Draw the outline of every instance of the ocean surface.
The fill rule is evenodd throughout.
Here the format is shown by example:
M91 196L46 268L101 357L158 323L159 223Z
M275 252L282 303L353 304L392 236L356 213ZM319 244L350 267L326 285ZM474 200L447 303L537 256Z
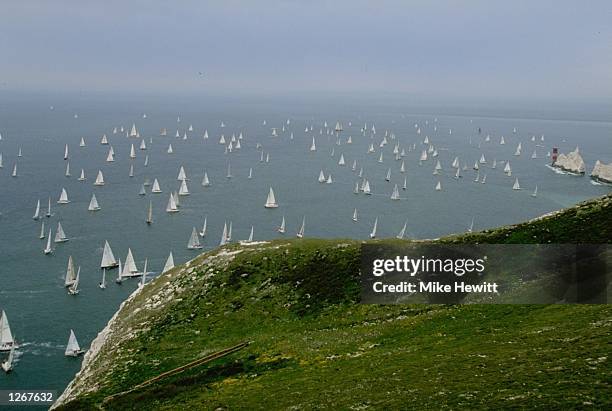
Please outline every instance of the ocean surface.
M518 222L610 192L611 187L593 184L588 177L557 174L546 166L551 160L545 156L554 147L565 153L579 146L589 172L597 159L612 163L612 123L610 118L589 119L589 115L569 111L511 110L471 107L470 112L389 102L385 104L336 100L313 101L216 99L186 100L156 97L131 99L24 96L0 102L0 150L3 162L0 177L0 307L5 310L20 346L13 373L0 375L0 388L56 390L59 394L80 368L81 359L63 356L71 328L86 349L125 298L137 287L137 278L115 285L116 270L109 271L107 289L98 289L103 242L108 240L116 257L124 260L129 246L140 269L146 257L149 269L159 274L171 250L177 265L194 257L201 251L186 249L193 226L199 229L207 216L208 232L203 241L204 250L218 246L224 222L233 222L232 242L246 239L253 225L255 240L282 238L275 228L286 218L286 238L293 238L305 217L305 237L368 239L374 220L378 218L378 238L395 236L407 221L406 237L423 239L466 231L474 218L474 231ZM42 221L55 232L59 220L70 241L56 245L52 255L43 255L46 240L38 239ZM190 195L180 197L180 212L172 214L165 212L170 192L179 189L177 177L181 165L186 170ZM67 294L63 281L69 255L81 269L80 295ZM373 196L352 193L360 168L369 181ZM137 195L144 180L157 178L164 193ZM426 135L439 154L419 165ZM51 196L53 217L32 220L37 200L41 200L43 216ZM218 144L221 134L228 141L242 133L241 148L226 152L227 144ZM480 177L487 175L486 184L476 183L473 165L483 154L488 164L481 164ZM400 172L401 161L394 160L393 150L396 144L405 150L405 175ZM269 187L273 187L279 208L264 209ZM467 167L456 180L451 164L456 155ZM94 213L87 210L93 192L102 209ZM93 185L98 169L103 171L106 183L102 188ZM153 225L144 224L149 201L153 203ZM142 138L126 138L125 133L134 123ZM318 183L319 171L332 175L333 184ZM71 202L65 206L56 203L64 187ZM400 202L389 199L395 183L400 186ZM504 175L502 160L511 162L512 177ZM201 181L206 170L212 186L202 188ZM338 138L332 130L338 120L344 127ZM114 148L115 162L105 161L110 146ZM437 159L442 165L441 175L432 175ZM77 181L81 168L85 170L87 181ZM130 145L135 145L136 159L129 159ZM69 145L69 160L63 160L65 143ZM101 135L106 134L110 145L100 145ZM523 190L511 189L517 177ZM519 142L522 146L521 156L513 155ZM358 223L351 220L355 207L358 211ZM72 177L63 175L69 161ZM145 139L147 150L139 150L140 140ZM317 151L309 151L314 136ZM161 128L167 128L168 136L160 137ZM259 162L263 151L270 161ZM272 137L272 127L278 128L278 137ZM371 142L376 153L366 153ZM347 165L337 165L341 154ZM18 177L10 176L16 163ZM135 176L127 177L132 163ZM391 167L391 182L384 180ZM538 197L530 196L537 184ZM443 190L433 190L439 180ZM78 147L82 136L87 146ZM232 178L226 177L229 162ZM170 143L175 153L166 153ZM388 144L380 147L385 134ZM535 149L539 158L530 159ZM407 190L401 189L406 176ZM503 134L506 144L498 144ZM143 166L148 153L149 166ZM490 168L495 158L497 169Z

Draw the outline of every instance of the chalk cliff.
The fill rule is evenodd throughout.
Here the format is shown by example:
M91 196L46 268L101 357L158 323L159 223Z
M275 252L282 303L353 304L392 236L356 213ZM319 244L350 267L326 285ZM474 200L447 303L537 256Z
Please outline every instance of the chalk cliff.
M603 182L612 184L612 163L606 165L597 160L597 161L591 173L591 177L595 180Z
M575 150L567 154L559 154L558 158L553 164L553 166L561 169L568 172L578 174L584 174L586 169L584 161L579 152L578 147Z

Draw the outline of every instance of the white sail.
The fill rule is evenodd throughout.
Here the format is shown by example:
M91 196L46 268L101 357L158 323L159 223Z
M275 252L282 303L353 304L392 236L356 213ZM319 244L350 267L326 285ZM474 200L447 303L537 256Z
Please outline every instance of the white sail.
M370 238L375 238L376 236L377 229L378 217L376 217L373 227L373 228L370 234Z
M249 168L248 179L252 179L253 169L251 168Z
M254 227L252 225L251 228L249 236L247 240L246 240L248 243L253 242Z
M142 183L141 188L139 192L139 195L146 195L146 191L145 184L143 184Z
M338 164L338 165L343 166L345 165L345 160L343 154L341 154Z
M407 220L406 220L402 228L396 237L398 239L403 239L404 237L407 226Z
M41 199L37 200L37 204L36 207L35 212L32 218L35 220L38 220L40 217L40 200Z
M138 133L136 127L134 123L133 124L130 131L129 136L132 137L136 137Z
M86 146L85 141L83 137L81 137L79 145L80 147L84 147Z
M73 285L76 279L76 272L72 256L69 256L66 273L65 278L65 287L69 287L69 286Z
M67 160L69 156L68 144L65 144L64 159L65 160Z
M88 208L89 211L96 211L100 210L100 207L96 198L95 193L93 193Z
M65 233L61 224L61 222L58 222L58 224L57 229L54 241L55 243L59 243L68 241L68 239Z
M316 151L316 144L314 136L312 139L312 143L310 147L310 151Z
M513 190L520 190L521 188L519 183L518 178L516 178L513 186Z
M222 246L226 244L227 242L227 222L224 222L224 225L222 234L220 242L220 244L218 245Z
M172 252L170 252L170 253L163 268L162 273L164 273L170 270L175 266Z
M407 188L407 179L405 176L402 188L404 190L408 189Z
M353 214L352 219L355 223L356 222L358 221L358 213L357 208L355 208Z
M94 184L94 185L99 186L103 186L105 183L103 174L101 170L99 170L95 181Z
M386 175L385 179L386 181L390 181L391 177L391 168L389 168Z
M0 318L0 351L6 351L11 349L15 343L12 335L9 323L8 318L4 310L2 310L2 314Z
M18 175L17 169L17 165L15 162L12 173L12 177L17 177Z
M50 254L53 252L52 243L51 229L50 228L48 234L47 238L47 242L46 246L44 250L44 254Z
M147 167L149 163L149 155L147 155L149 154L145 155L144 167Z
M172 145L173 144L169 144L167 151L168 154L172 154L174 151Z
M231 163L228 161L226 177L229 179L230 178L232 178L231 169Z
M108 152L106 161L109 162L114 162L114 153L111 146Z
M325 176L323 170L321 170L319 175L318 180L320 183L324 183L326 181L326 177Z
M150 201L148 210L147 214L146 223L150 225L153 221L152 214L153 210L152 209L152 201Z
M298 239L299 238L303 238L305 230L305 217L304 215L302 222L302 223L296 235Z
M152 187L151 192L154 193L161 193L162 191L160 188L159 182L158 182L157 178L155 178Z
M46 215L46 217L50 217L52 216L51 209L51 199L49 196L48 203L48 207Z
M79 345L73 330L71 328L69 338L65 351L65 356L77 356L82 353L81 349Z
M1 368L7 373L8 373L12 370L13 366L14 355L15 347L13 344L10 349L9 354L6 360L1 363Z
M179 211L177 206L175 198L172 192L170 195L169 200L167 205L166 210L168 213L178 212Z
M479 161L480 164L486 164L486 160L484 154L482 154Z
M128 248L128 253L125 260L124 267L123 265L122 277L128 277L137 276L141 274L138 269L135 262L131 249L132 248Z
M265 208L276 208L278 207L272 187L270 187L267 199L265 204Z
M537 197L538 190L538 186L536 185L533 194L532 192L532 197Z
M188 249L200 249L202 248L198 235L197 230L194 226L187 246Z
M78 181L85 181L86 179L84 169L81 169L80 177L79 175Z
M369 181L367 180L365 180L362 191L363 191L363 193L367 195L371 195L371 191Z
M133 164L130 164L130 167L128 176L130 177L134 177L134 168Z
M436 183L435 189L436 191L440 191L442 190L442 186L440 181L438 181L437 185Z
M285 227L286 225L285 220L285 216L283 215L281 223L277 230L278 232L282 234L285 233Z
M506 162L503 172L507 174L511 173L511 168L509 160L508 162Z
M104 134L101 139L100 144L104 145L108 145L109 144L108 141L106 134Z
M201 186L207 187L211 185L207 172L205 172L204 175Z
M399 185L395 184L393 191L390 198L392 199L390 200L399 200L400 198L398 186Z
M115 258L112 250L108 242L109 241L105 241L104 247L103 254L100 267L103 268L109 268L116 267L118 264Z
M99 288L104 289L106 288L106 270L104 267L102 275L102 279L100 283L99 284Z
M147 146L146 148L146 145L144 138L141 142L141 143L139 147L140 150L146 150Z
M185 170L183 166L181 166L179 170L178 177L177 175L177 180L181 181L186 180L187 180L187 178Z
M185 196L189 195L190 193L187 185L186 180L182 180L180 186L178 193L178 195Z
M44 239L45 237L45 225L44 221L42 221L41 225L40 236L39 234L39 239Z

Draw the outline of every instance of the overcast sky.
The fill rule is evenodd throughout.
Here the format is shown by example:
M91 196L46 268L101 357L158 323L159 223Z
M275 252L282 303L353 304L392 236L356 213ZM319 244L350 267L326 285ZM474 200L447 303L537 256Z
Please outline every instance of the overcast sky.
M300 92L400 92L412 95L606 99L612 96L612 0L570 1L371 1L349 0L319 1L298 0L240 1L138 1L0 0L0 90L99 90L135 92L271 93L288 94Z

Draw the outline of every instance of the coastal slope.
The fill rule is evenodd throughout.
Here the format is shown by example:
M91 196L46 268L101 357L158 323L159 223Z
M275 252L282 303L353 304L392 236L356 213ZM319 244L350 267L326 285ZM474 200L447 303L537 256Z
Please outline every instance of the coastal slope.
M551 409L583 408L608 409L612 406L609 349L612 325L612 309L607 305L359 305L360 241L304 239L229 245L206 253L160 276L129 298L93 343L79 372L54 407L63 410L90 409L305 409L320 408L349 409L417 407L426 409L531 408ZM612 239L612 196L607 196L524 223L480 232L443 238L436 241L466 243L610 243ZM134 390L139 384L168 371L243 343L233 352Z

